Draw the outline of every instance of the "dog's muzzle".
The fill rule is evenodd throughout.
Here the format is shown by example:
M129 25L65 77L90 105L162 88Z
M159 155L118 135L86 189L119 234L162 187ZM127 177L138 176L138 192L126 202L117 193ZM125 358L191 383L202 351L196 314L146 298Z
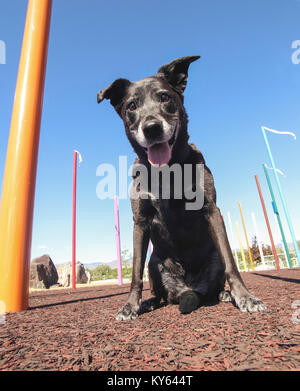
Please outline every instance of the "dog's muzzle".
M146 139L150 142L160 141L162 137L163 133L163 127L161 122L159 121L155 121L151 120L146 122L143 127L143 132Z
M168 140L166 140L166 135L164 131L163 124L162 122L156 119L151 118L146 121L143 126L142 129L144 136L148 143L149 147L144 147L147 152L149 163L154 166L159 167L168 164L171 158L171 151L173 144L175 140L175 135L176 127L173 131L172 137Z

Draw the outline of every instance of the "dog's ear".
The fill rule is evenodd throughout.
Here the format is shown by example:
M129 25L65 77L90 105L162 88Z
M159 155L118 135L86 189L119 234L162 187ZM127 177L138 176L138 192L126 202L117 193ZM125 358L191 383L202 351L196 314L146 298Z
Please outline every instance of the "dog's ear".
M105 99L110 99L110 103L112 104L119 115L121 115L121 111L122 101L126 94L127 89L131 83L129 80L125 79L117 79L111 84L97 93L97 102L99 103L103 101Z
M164 79L182 96L186 87L188 74L188 69L190 64L200 58L200 56L189 56L185 57L179 58L167 64L160 67L156 75L156 76Z

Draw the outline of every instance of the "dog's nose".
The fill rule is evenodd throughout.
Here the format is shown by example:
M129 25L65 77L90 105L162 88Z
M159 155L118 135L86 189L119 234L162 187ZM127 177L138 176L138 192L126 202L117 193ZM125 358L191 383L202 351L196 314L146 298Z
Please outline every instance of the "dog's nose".
M162 126L160 122L151 120L151 121L146 122L143 127L143 131L145 136L148 140L154 140L161 136L163 132L163 130Z

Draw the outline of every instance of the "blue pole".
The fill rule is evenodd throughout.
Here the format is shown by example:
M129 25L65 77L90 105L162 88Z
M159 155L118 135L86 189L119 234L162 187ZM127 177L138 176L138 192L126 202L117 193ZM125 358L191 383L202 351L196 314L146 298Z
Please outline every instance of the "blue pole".
M285 214L289 228L291 235L292 239L299 265L300 265L300 255L298 246L294 232L288 209L287 206L283 193L279 179L278 174L276 170L275 164L271 151L264 127L261 127L263 135L266 145L271 162L275 177L276 182Z
M271 183L267 169L266 164L263 164L263 167L264 171L267 181L272 200L272 204L274 213L276 216L279 227L284 245L286 254L290 268L292 268L293 267L288 248L284 232L282 225L281 220L278 209Z

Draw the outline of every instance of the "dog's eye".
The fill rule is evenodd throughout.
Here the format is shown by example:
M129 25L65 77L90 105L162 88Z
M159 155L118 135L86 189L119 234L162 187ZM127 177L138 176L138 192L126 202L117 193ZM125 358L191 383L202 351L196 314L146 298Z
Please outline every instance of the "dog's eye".
M128 110L132 111L136 110L136 104L133 102L132 102L128 105L127 109L128 107Z
M161 95L161 102L165 103L169 101L170 98L168 94L164 93Z

